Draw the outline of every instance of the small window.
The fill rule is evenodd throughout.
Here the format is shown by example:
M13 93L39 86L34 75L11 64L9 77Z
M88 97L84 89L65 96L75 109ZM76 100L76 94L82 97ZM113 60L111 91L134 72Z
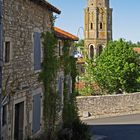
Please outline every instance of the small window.
M94 58L94 48L92 44L89 49L90 49L89 52L90 57L91 59Z
M103 25L101 21L100 23L100 29L104 28L103 27Z
M10 47L10 41L6 41L8 42L5 42L5 59L4 57L5 63L9 63L10 61L10 50L11 52Z
M91 31L93 28L93 23L91 23Z
M59 77L57 84L57 91L58 95L60 98L61 103L63 104L63 77Z
M61 55L61 50L62 52L61 47L61 41L58 41L58 52L60 57Z
M6 117L7 113L6 108L6 104L4 107L3 105L2 118L2 126L6 125Z
M58 80L58 94L61 98L62 94L62 92L63 88L62 90L63 84L61 76Z

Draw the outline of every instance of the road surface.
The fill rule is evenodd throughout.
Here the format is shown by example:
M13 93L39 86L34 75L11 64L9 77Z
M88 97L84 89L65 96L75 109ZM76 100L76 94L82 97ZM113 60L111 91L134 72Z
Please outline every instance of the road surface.
M106 136L108 137L104 140L140 140L140 114L136 114L138 115L131 115L116 117L106 118L102 119L90 120L83 121L85 122L90 126L92 134L97 135L101 135Z

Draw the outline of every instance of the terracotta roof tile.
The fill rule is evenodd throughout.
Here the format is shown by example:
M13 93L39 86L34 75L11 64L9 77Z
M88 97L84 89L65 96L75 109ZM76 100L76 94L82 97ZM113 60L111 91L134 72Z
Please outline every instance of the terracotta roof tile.
M59 38L68 39L69 40L78 41L79 39L79 38L73 35L72 34L65 31L59 28L55 27L54 26L55 35Z
M133 48L134 51L140 54L140 48L135 48L137 47Z

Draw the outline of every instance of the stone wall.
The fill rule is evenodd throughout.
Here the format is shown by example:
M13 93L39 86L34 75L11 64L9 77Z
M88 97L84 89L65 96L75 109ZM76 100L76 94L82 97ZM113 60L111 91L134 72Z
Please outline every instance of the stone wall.
M81 97L77 97L77 104L79 111L79 113L80 117L85 118L91 116L89 117L96 118L100 118L114 116L124 115L140 113L140 93L135 93L133 94L119 95L115 95L97 96Z

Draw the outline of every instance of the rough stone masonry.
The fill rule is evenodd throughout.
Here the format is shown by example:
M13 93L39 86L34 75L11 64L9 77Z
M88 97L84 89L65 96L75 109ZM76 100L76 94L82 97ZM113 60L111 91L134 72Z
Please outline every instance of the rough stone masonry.
M85 118L89 117L96 118L100 118L114 116L126 115L131 114L135 114L140 113L140 93L131 93L133 94L118 95L114 95L96 96L90 96L86 97L86 96L77 97L77 105L79 110L79 114L82 119Z

